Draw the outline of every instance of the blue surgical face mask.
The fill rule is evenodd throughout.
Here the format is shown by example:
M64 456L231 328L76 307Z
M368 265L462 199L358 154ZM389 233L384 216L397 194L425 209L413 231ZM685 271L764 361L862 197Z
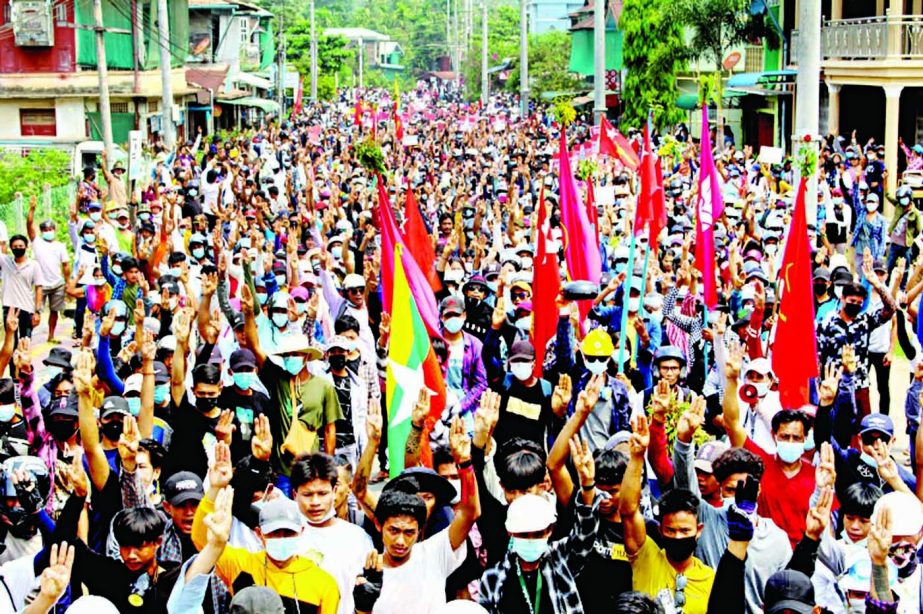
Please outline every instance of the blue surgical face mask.
M307 303L303 302L297 302L297 300L295 304L298 315L302 315L306 312L307 308Z
M117 276L119 276L123 274L122 267L119 265L113 265L112 268L112 273Z
M140 412L141 406L141 401L140 397L126 397L127 404L130 412L132 416L138 416Z
M265 291L261 292L257 291L256 295L258 301L260 305L265 305L268 299L268 295Z
M452 334L458 333L462 328L464 324L465 320L462 316L455 316L447 319L443 321L443 325L446 331Z
M144 213L139 213L138 216L142 221L149 221L151 218L151 214L146 212L142 212Z
M127 323L122 321L116 321L113 325L110 332L111 336L119 337L124 333L126 329Z
M531 563L538 561L548 550L548 538L529 539L525 538L511 537L511 550L526 562Z
M88 244L92 244L96 242L96 238L95 234L91 233L87 233L82 235L82 236L84 243Z
M198 248L193 248L191 251L193 257L197 259L201 259L204 257L205 253L205 249L201 247L196 247Z
M786 463L793 463L799 459L804 452L805 447L804 442L798 442L776 441L776 451L779 458Z
M499 287L497 282L495 281L489 281L488 280L487 285L490 291L495 295L498 291Z
M520 318L515 321L515 326L522 331L527 333L531 330L531 326L532 320L531 316L527 316Z
M167 383L155 385L154 392L154 398L153 398L155 405L160 405L166 402L168 399L170 391L170 385L171 384Z
M878 466L877 461L875 458L863 451L860 455L860 460L873 468L877 469Z
M288 313L273 313L271 317L273 324L278 328L282 328L288 325L289 321Z
M46 372L48 375L48 381L52 380L60 374L64 370L60 367L54 366L50 366L46 368Z
M89 213L89 218L93 221L98 223L101 219L101 212L94 212L96 211Z
M236 372L232 374L234 385L243 390L247 390L252 388L255 378L255 373L251 372Z
M6 423L10 422L13 418L15 414L15 404L5 404L0 406L0 422Z
M298 554L301 548L301 540L299 535L294 537L278 538L269 538L265 540L265 546L267 555L273 560L279 562L285 561Z
M42 238L46 241L53 241L55 237L55 232L53 231L44 231L42 234Z
M304 367L304 357L300 356L286 356L283 361L285 370L294 376L301 372Z
M286 285L287 279L285 275L277 275L279 276L275 276L275 278L277 285L281 287Z
M182 270L180 267L172 267L168 269L168 274L173 277L178 278L181 276Z
M811 451L815 449L816 445L814 438L814 432L812 428L808 433L805 438L804 447L806 451Z
M335 246L331 248L330 252L333 257L333 258L338 260L341 259L342 255L342 246Z

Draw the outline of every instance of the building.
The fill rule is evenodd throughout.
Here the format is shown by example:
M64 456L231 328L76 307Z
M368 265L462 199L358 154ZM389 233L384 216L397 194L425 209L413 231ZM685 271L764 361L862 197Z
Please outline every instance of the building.
M529 33L533 35L543 33L554 30L567 31L571 25L570 15L584 4L581 0L530 0L528 4Z
M43 2L20 0L0 0L0 147L55 147L72 148L81 141L101 139L97 61L92 0L66 0ZM106 28L105 43L114 142L121 144L127 143L129 130L140 129L147 139L159 133L161 124L161 72L156 0L103 0L103 23ZM186 0L172 0L169 5L171 76L174 99L171 111L179 137L186 133L186 100L191 98L195 91L187 85L183 66L187 57L188 11ZM132 5L136 7L136 19L130 13Z
M364 28L328 28L323 31L324 36L339 36L345 38L349 43L348 47L359 49L364 67L368 69L378 69L391 80L405 70L402 61L405 54L399 44L387 35Z
M923 141L923 4L922 0L847 2L840 0L823 0L823 15L831 17L821 22L821 77L826 87L821 87L821 132L842 134L848 141L853 130L857 131L857 141L863 145L871 138L885 145L885 163L888 169L902 169L907 162L899 151L898 139L902 138L909 145ZM792 33L792 63L797 65L799 36L796 28ZM797 28L794 12L789 23ZM888 188L895 189L893 181Z

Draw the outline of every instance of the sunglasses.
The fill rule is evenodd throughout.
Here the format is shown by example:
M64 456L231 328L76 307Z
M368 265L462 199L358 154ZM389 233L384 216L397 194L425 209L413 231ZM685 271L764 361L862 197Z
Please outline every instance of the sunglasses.
M586 362L591 363L603 363L608 361L610 357L604 356L585 356Z
M676 590L674 596L674 604L678 611L682 610L686 603L686 600L684 592L688 582L686 576L680 573L676 577Z
M866 433L861 435L861 439L863 444L869 446L874 445L875 441L879 440L886 445L890 443L891 437L885 434L874 432Z

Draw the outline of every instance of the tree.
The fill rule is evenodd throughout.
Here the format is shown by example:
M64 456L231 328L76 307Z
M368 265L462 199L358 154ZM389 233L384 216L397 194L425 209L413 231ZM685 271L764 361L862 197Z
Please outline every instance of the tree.
M506 57L518 57L519 41L519 10L506 4L492 9L488 13L488 66L494 65L500 62ZM462 67L466 86L466 95L470 101L476 99L480 96L481 84L481 36L480 19L476 19L476 25L465 63Z
M558 31L550 31L529 37L529 74L531 95L537 97L546 92L570 92L585 88L583 81L568 71L571 41L569 33ZM520 69L518 63L511 73L506 85L508 91L517 92L520 88Z
M751 0L675 0L672 4L671 12L677 21L691 29L692 35L687 48L688 57L695 59L706 59L712 61L720 72L726 55L733 47L762 38L766 38L771 47L779 43L778 32L765 21L764 5L760 4L760 10L751 10Z
M321 34L317 27L318 35L317 44L318 66L318 75L333 75L339 72L342 68L354 55L354 50L347 48L348 40L341 36L329 36ZM310 20L299 20L286 29L287 41L287 59L292 62L299 72L306 77L310 75L311 56L310 49Z
M622 117L622 124L633 127L641 127L647 122L648 111L653 111L654 125L658 127L672 126L682 120L682 113L676 106L678 91L676 80L677 74L684 69L686 56L682 28L670 13L670 5L673 0L625 0L619 23L624 38L623 49L623 60L627 73L623 86L622 98L625 102L625 111Z

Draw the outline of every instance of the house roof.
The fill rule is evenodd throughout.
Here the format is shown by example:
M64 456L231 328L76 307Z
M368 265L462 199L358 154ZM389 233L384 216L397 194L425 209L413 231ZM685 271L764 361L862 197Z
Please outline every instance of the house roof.
M187 68L185 74L187 84L203 89L196 92L197 98L197 102L201 104L208 104L210 96L207 90L211 90L212 94L220 93L230 66L223 64L209 65L198 66L194 68Z
M570 31L588 29L594 29L594 20L595 0L587 0L587 4L569 15L576 22L569 28ZM608 5L607 18L611 15L617 27L623 7L623 0L608 0Z
M272 16L272 13L258 6L236 0L188 0L188 5L189 9L196 10L208 9L217 10L233 10L237 12L243 12L252 13L261 16Z
M357 27L347 27L345 28L328 28L324 29L323 34L331 36L341 36L351 41L357 41L361 39L364 42L382 42L391 41L389 36L369 29Z

